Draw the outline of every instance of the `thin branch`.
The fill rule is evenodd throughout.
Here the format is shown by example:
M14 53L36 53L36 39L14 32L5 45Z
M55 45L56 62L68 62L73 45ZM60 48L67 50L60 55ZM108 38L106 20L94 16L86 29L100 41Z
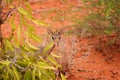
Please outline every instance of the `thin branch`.
M56 45L54 44L51 49L47 52L45 56L43 56L43 59L47 60L46 59L49 54L50 56L50 54L54 49Z
M12 12L16 10L16 7L15 7L11 9L6 13L4 13L4 15L2 16L0 16L1 17L3 18L4 17L5 18L4 19L2 19L3 24L8 18L9 17L11 17L9 16L13 13ZM6 15L4 16L6 17L3 16Z

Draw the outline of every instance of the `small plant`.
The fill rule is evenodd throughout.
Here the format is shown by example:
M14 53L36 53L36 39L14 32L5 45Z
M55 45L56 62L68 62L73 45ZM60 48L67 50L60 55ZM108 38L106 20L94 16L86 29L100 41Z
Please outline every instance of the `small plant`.
M118 3L120 2L119 0L116 0L112 1L114 0L109 1L105 0L92 0L94 1L90 0L92 1L82 0L86 3L84 3L86 7L86 9L89 13L88 14L89 16L85 19L85 23L88 24L86 25L93 29L93 31L96 31L96 33L104 34L108 34L109 35L113 33L115 33L119 34L118 30L119 31L120 30L119 25L120 16L119 15L119 10L120 8ZM88 6L89 3L89 8Z

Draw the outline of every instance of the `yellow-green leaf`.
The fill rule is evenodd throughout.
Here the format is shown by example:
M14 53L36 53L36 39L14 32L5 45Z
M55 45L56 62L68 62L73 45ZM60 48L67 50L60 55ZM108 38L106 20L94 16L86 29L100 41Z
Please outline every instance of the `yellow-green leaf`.
M7 66L8 73L12 75L13 77L14 75L14 74L11 68L12 67Z
M10 41L8 40L6 40L6 46L12 51L14 51L14 49Z
M10 61L0 61L0 64L7 65L8 65L12 62Z
M24 80L32 80L32 74L30 69L29 69L27 70L26 71L24 76Z
M28 42L28 39L26 42L29 47L34 50L39 50L39 48L37 48L37 47L32 45L32 44Z
M43 62L38 62L38 64L36 64L37 67L41 69L49 69L56 70L56 68L52 66L47 63Z
M20 42L20 37L21 33L20 26L18 26L18 31L17 29L18 35L18 45Z
M27 8L28 13L31 15L32 15L32 10L30 4L31 3L26 2Z
M111 34L113 32L110 30L105 30L104 32L107 34Z
M54 42L51 42L45 47L43 52L45 53L46 52L52 48L54 44Z
M36 41L38 42L42 41L42 39L36 35L32 35L31 38Z
M16 80L21 80L20 77L20 75L16 68L12 65L12 67Z
M11 21L12 29L16 29L16 26L14 22L15 18L14 20L15 16L13 13Z
M63 57L58 55L57 55L53 53L51 53L52 56L58 58Z
M49 56L48 55L48 59L52 64L57 65L58 65L55 59Z
M32 74L32 80L35 80L35 78L36 66L34 66Z
M10 5L9 4L9 8L14 8L16 6Z
M61 78L62 80L66 80L66 77L61 73L60 72Z
M24 50L29 51L30 49L26 46L24 46Z
M22 67L26 67L31 63L29 61L19 60L18 59L16 63L20 66Z
M39 69L38 74L39 80L41 76L41 73Z
M37 25L45 26L46 24L46 23L40 20L34 19L31 20Z
M28 15L27 11L24 9L20 7L19 9L18 7L18 10L21 14L26 15Z

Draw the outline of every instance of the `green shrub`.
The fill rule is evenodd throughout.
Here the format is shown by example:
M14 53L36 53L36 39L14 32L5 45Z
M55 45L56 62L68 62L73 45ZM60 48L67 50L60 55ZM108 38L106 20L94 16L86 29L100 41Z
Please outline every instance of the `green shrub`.
M36 19L32 16L32 12L30 6L30 5L28 2L24 1L25 5L26 8L27 6L27 9L22 8L24 7L17 6L15 9L16 12L11 16L10 25L11 23L12 29L11 36L8 38L3 38L4 45L4 49L3 47L0 54L0 80L55 80L57 76L56 77L55 71L56 71L61 67L56 61L54 58L54 56L47 55L47 58L45 59L41 58L44 56L38 55L40 54L36 55L36 50L40 49L30 43L31 40L38 43L41 41L41 38L37 36L37 35L35 32L34 27L32 24L32 23L37 24L35 25L41 25L43 26L48 25L42 21ZM20 21L19 24L15 24L15 19L16 15L20 17ZM45 48L45 51L51 49L53 45L53 44L50 43L48 47L47 45ZM7 6L11 6L13 7L15 6L12 6L11 1L9 2L9 0L5 0L10 4ZM63 80L65 80L65 77L64 77L61 72L61 78L63 78ZM16 30L17 34L16 32L17 37L14 35ZM23 29L26 28L25 30ZM31 23L29 22L33 22ZM17 15L18 14L20 15Z

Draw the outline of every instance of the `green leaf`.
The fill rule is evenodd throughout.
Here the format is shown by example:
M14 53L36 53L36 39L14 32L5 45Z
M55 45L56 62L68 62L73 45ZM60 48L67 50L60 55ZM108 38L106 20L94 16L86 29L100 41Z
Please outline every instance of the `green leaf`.
M17 62L16 62L19 66L24 67L26 67L30 65L31 64L32 64L30 61L26 60L22 59L24 60L17 60Z
M7 4L10 5L13 0L6 0Z
M29 61L29 58L27 53L26 55L26 51L23 50L21 53L21 55L24 59Z
M33 34L31 37L32 39L38 42L41 42L42 40L43 39L38 36Z
M29 68L26 72L25 70L24 79L25 80L32 80L32 74L30 69Z
M52 64L57 65L58 65L55 59L49 56L48 55L48 59Z
M33 36L31 35L33 34L35 30L34 26L27 24L26 25L28 28L28 32L29 36Z
M12 67L14 74L16 78L16 80L20 80L20 75L16 68L12 65Z
M35 80L35 78L36 66L34 66L32 74L32 80Z
M57 55L53 53L51 53L52 56L57 58L61 58L62 56Z
M16 26L14 22L15 18L14 20L15 16L13 13L11 21L12 29L15 30L16 28Z
M39 69L38 72L38 76L40 80L41 74L40 70Z
M100 0L102 6L103 4L104 6L105 2L104 0Z
M104 16L108 19L110 16L110 9L107 9L106 12L106 16Z
M23 25L26 25L25 18L23 15L20 15L20 23L19 24L21 28Z
M27 18L31 20L32 18L30 14L23 8L19 7L21 8L18 8L18 11L22 14L26 16Z
M21 7L17 9L19 10L18 11L22 14L27 16L28 14L26 10Z
M8 40L6 40L6 46L12 51L14 51L14 49L10 41Z
M46 23L40 20L34 19L31 20L37 25L45 26L46 24Z
M60 0L65 3L68 1L66 0Z
M12 62L10 61L0 61L0 64L7 65L8 65Z
M66 77L61 73L60 72L61 78L62 80L66 80Z
M48 70L49 72L48 71L50 78L50 79L55 80L56 80L56 76L54 71L52 70Z
M8 73L12 76L14 76L14 74L12 70L8 65L7 67Z
M28 39L26 42L29 47L34 50L38 50L40 49L34 46L30 43L29 44Z
M54 46L54 42L51 42L45 47L43 52L45 53L49 50Z
M21 33L20 26L18 26L17 35L18 33L18 44L20 44L20 37Z
M30 47L29 49L28 46L25 46L22 48L26 51L30 51Z
M47 63L43 62L37 62L39 63L35 64L38 68L43 69L49 69L56 70L56 68L52 66Z
M107 34L111 34L113 32L110 30L105 30L104 32Z
M26 3L27 4L26 7L27 5L27 10L30 15L32 15L32 10L30 5L27 1Z

